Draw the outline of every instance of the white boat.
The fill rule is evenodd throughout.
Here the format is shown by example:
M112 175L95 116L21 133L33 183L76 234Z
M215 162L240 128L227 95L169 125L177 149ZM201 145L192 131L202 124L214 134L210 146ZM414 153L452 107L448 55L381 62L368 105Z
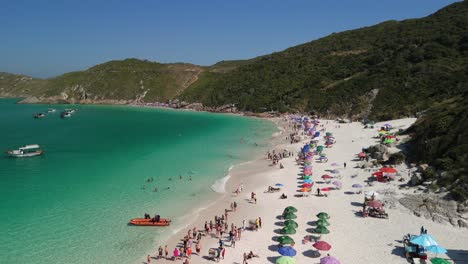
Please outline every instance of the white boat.
M40 118L44 118L46 115L43 113L36 113L34 116L34 118L39 119Z
M45 152L44 151L39 149L40 147L39 145L35 144L31 145L28 145L21 147L17 150L8 150L7 153L9 156L14 157L29 157L41 155Z
M50 108L46 111L49 113L53 113L56 112L56 109Z
M66 112L62 112L61 115L62 118L67 118L72 116L72 113L65 111Z

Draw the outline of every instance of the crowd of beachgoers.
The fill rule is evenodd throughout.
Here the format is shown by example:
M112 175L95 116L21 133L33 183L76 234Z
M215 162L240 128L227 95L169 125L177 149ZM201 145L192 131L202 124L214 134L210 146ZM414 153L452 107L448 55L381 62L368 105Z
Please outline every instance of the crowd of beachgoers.
M315 116L288 116L274 120L282 127L281 135L274 139L274 147L258 160L234 169L227 186L232 190L195 218L191 228L180 232L159 247L155 253L147 256L146 263L160 262L207 263L211 261L230 263L317 263L326 264L349 263L405 263L405 258L437 258L453 263L446 249L461 250L460 245L468 245L468 237L461 234L457 228L437 223L411 214L396 202L398 197L413 193L414 190L400 187L409 168L404 164L396 166L385 166L371 158L365 148L377 143L385 143L394 152L401 139L394 136L396 131L409 127L416 119L402 119L373 125L370 129L358 122L348 123L331 120L320 120ZM417 244L416 239L423 235L438 239L434 245ZM430 229L429 233L419 230L422 225Z

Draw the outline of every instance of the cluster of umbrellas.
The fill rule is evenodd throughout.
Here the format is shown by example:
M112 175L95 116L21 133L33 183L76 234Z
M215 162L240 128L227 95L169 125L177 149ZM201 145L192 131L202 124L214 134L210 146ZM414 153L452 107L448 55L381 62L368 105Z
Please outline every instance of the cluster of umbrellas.
M298 211L294 206L289 206L284 209L282 216L286 219L283 223L284 225L280 232L285 235L279 237L277 241L281 244L277 252L282 256L276 260L276 264L295 264L296 260L292 257L296 256L297 251L291 246L295 244L294 240L290 237L286 235L291 234L295 234L297 229L298 225L293 219L297 218L294 213Z
M431 235L427 234L420 234L422 235L412 237L410 240L410 243L418 245L423 247L429 252L437 254L442 254L447 253L446 249L438 245L436 241ZM433 264L450 264L450 262L444 259L435 257L435 258L430 259Z
M316 222L317 227L316 228L316 232L322 234L327 234L331 232L326 228L331 224L327 220L331 218L330 217L326 212L320 212L317 216L318 220ZM312 246L319 251L327 251L331 249L332 247L330 244L325 241L321 240L317 240ZM332 256L327 256L320 259L320 264L340 264L339 260Z

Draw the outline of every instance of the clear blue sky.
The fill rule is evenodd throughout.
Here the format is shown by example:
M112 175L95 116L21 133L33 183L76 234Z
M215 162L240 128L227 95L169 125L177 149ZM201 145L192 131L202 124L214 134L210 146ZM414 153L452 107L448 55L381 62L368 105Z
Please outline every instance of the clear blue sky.
M426 16L455 1L445 0L244 0L107 0L0 0L0 71L25 74L37 77L52 77L69 71L80 70L110 60L133 57L162 62L187 62L203 65L210 65L221 60L244 59L267 54L322 37L335 32L367 26L391 19L399 20Z

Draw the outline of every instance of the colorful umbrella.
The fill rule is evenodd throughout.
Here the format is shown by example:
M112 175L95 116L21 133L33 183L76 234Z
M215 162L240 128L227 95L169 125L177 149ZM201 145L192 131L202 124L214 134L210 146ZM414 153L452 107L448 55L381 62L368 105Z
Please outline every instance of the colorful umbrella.
M371 201L367 203L368 208L369 207L376 208L380 208L384 205L379 201L375 200L373 201Z
M321 191L327 192L331 190L330 188L326 187L325 188L321 188Z
M383 167L385 168L381 168L380 171L386 173L397 173L397 170L393 168L389 167Z
M295 256L297 253L297 251L293 248L289 246L283 246L285 247L280 247L278 251L278 253L282 255L283 256Z
M324 226L318 226L315 228L315 232L321 234L327 234L331 232Z
M287 256L283 256L281 257L276 260L276 264L296 264L296 260L294 258Z
M322 175L322 177L320 178L325 179L329 179L334 178L332 176L328 175Z
M291 226L287 226L283 228L282 228L280 232L282 233L280 234L295 234L296 232L295 228Z
M285 223L285 227L292 228L298 228L298 224L296 223Z
M320 264L342 264L337 259L331 256L327 256L325 257L320 259Z
M291 237L287 236L280 236L277 240L279 243L284 245L287 244L295 244L295 242Z
M333 183L332 181L332 184L338 187L342 187L342 182L338 181L334 181Z
M335 162L330 165L332 166L339 166L339 164Z
M433 253L439 254L443 254L447 253L447 250L444 248L440 246L436 245L431 245L433 246L426 247L426 250Z
M355 188L363 188L363 185L359 184L353 184L352 187Z
M298 217L293 213L287 213L283 215L283 218L286 219L295 219Z
M299 227L298 226L297 222L296 222L293 220L285 220L284 223L285 226L290 225L295 225L295 228Z
M315 216L319 217L317 218L324 219L330 219L330 216L325 212L321 212Z
M310 188L314 185L311 183L304 183L302 186L305 188Z
M340 171L338 169L334 169L330 172L334 174L338 174Z
M328 221L325 219L321 219L317 221L316 222L317 226L325 226L325 227L330 225Z
M326 251L330 250L332 246L331 245L324 241L319 241L315 242L312 246L317 249L319 250Z
M444 259L440 258L431 258L431 263L436 264L450 264L452 263Z
M423 235L416 236L411 239L410 242L414 244L420 245L424 247L430 247L428 246L438 245L438 244L433 237L427 234L421 234Z
M290 212L297 212L298 211L295 207L291 206L289 206L284 209L287 210Z
M314 181L311 179L306 179L305 178L304 183L311 183Z
M303 188L299 189L299 192L309 192L312 190L309 188Z
M363 152L361 152L357 155L360 157L365 158L366 156L367 155Z

